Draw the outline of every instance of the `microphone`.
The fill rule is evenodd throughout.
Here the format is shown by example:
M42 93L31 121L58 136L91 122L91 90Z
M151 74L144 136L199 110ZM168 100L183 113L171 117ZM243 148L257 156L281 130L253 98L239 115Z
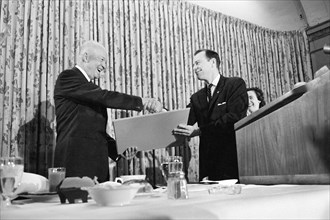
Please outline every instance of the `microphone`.
M330 45L325 44L323 48L323 52L326 54L330 54Z

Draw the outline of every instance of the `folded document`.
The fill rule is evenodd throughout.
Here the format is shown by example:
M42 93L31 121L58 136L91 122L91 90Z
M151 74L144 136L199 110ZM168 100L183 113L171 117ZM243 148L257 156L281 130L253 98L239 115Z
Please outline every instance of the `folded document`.
M118 154L122 154L128 147L137 147L137 151L143 151L174 146L179 142L177 138L172 134L172 130L179 124L182 123L186 124L188 119L189 112L189 108L185 108L187 109L176 110L165 112L158 113L147 115L139 116L128 118L117 119L113 121L116 143L117 141L117 148Z

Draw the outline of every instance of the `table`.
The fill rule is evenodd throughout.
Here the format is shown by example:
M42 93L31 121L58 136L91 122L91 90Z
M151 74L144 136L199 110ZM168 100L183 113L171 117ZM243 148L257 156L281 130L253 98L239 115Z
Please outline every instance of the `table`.
M241 194L229 195L221 193L209 194L207 189L212 185L192 184L188 184L189 199L185 200L169 200L165 193L157 197L140 197L134 198L130 204L125 206L109 206L105 207L99 206L90 198L87 203L65 204L60 204L59 199L56 197L52 200L44 202L26 202L16 208L10 209L2 209L0 215L1 219L106 219L329 219L330 215L329 207L330 185L272 185L268 186L262 185L242 185L242 189Z

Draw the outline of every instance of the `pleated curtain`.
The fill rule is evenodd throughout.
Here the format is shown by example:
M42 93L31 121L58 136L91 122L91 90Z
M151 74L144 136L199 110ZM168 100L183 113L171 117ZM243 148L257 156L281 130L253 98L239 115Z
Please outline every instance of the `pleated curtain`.
M169 111L186 107L192 94L204 86L203 82L199 81L192 70L193 53L198 49L207 48L218 52L221 60L220 71L225 76L238 76L244 79L248 87L257 86L264 91L267 104L292 89L294 84L301 81L308 82L312 77L309 50L305 31L277 31L261 27L251 23L191 4L183 0L10 0L0 0L0 29L2 41L0 49L0 133L1 155L19 154L25 157L25 172L32 172L47 176L47 168L52 166L56 135L56 119L54 111L53 91L56 79L60 72L75 65L79 46L87 40L95 40L101 42L108 50L107 71L96 83L103 88L140 96L157 98ZM130 161L121 160L118 164L110 163L112 176L127 174L146 174L148 179L154 184L163 184L160 167L161 160L167 155L183 155L188 172L189 181L198 181L198 138L191 138L184 146L140 152L136 158ZM131 117L150 113L108 109L108 133L114 137L112 121L118 118Z

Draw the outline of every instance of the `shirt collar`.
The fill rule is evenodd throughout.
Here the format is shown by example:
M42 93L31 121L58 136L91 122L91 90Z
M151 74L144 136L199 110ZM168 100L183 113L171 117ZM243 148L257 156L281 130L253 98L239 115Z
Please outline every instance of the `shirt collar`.
M77 65L75 67L79 69L85 77L89 83L91 81L89 77L85 71L83 69Z
M218 76L210 83L216 87L220 79L220 74L216 75Z

